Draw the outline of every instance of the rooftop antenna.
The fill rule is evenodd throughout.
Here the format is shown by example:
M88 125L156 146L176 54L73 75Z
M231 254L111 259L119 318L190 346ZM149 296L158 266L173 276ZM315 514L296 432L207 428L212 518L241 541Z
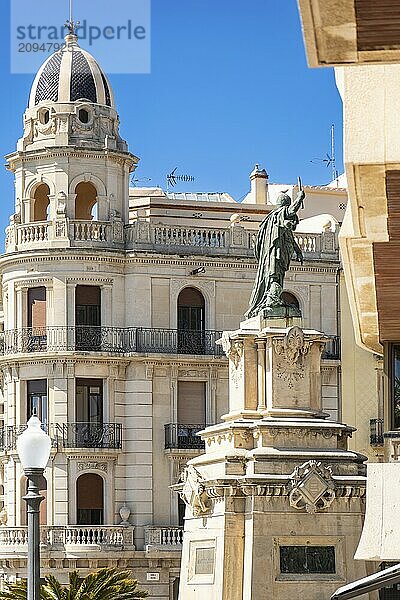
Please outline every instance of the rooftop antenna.
M326 153L326 158L323 159L319 158L315 158L310 161L312 163L321 162L325 163L327 168L331 167L332 181L336 181L337 188L339 186L338 177L338 172L336 166L335 143L335 126L336 125L332 124L331 129L331 149L330 154Z
M133 187L137 187L138 182L139 183L152 181L150 180L152 179L147 177L139 178L138 178L133 175L131 178L131 185L132 183Z
M68 30L70 35L76 35L76 30L77 28L80 24L79 20L75 22L73 18L73 0L69 0L69 20L66 21L65 26Z
M181 175L176 173L178 168L177 166L169 175L168 173L166 177L167 183L167 193L169 193L169 189L171 185L171 187L175 187L178 182L193 182L195 181L195 177L191 175L185 174Z

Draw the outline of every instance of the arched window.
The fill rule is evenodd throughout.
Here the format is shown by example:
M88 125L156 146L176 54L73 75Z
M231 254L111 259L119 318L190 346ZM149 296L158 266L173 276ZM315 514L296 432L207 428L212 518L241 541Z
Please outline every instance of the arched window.
M300 307L299 302L296 296L290 292L284 291L283 292L281 297L285 304L293 306L299 309Z
M89 182L81 182L76 187L75 191L76 195L75 206L75 218L78 220L83 220L88 221L97 219L97 191L94 185Z
M32 221L36 222L47 221L49 217L50 201L49 197L50 191L49 187L46 183L41 183L36 189L34 193L32 207Z
M76 485L77 507L77 525L102 525L104 522L104 485L103 478L96 474L90 473L81 475L77 480Z
M200 291L191 287L187 287L180 292L178 299L178 329L180 330L201 331L205 329L205 301L203 296Z
M47 482L46 478L42 474L39 481L39 491L40 495L44 497L44 500L41 502L39 515L40 525L47 525ZM21 525L27 525L27 506L25 502L21 505ZM21 480L21 490L22 492L21 497L28 493L28 483L27 479L24 475Z
M205 354L205 301L203 296L200 291L191 287L187 287L180 292L178 299L178 352L186 354Z

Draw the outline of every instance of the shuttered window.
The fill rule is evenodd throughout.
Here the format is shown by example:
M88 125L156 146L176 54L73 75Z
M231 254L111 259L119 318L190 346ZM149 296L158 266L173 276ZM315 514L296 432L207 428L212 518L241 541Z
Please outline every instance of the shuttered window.
M178 381L178 423L183 424L194 424L205 425L206 421L206 413L205 409L206 401L206 386L205 382L197 382L187 381L189 382Z

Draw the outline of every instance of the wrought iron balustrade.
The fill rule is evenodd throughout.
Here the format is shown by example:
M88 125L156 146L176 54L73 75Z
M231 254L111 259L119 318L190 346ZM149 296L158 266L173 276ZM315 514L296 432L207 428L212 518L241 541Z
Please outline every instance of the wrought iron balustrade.
M136 331L136 352L179 354L211 355L222 356L223 352L222 347L216 345L216 341L222 337L222 332L218 331L205 330L201 331L193 330L181 330L146 328L138 328Z
M376 418L377 419L370 419L370 445L380 446L384 444L384 420Z
M66 327L50 326L41 328L22 328L0 332L0 353L4 355L23 353L57 352L68 351L107 352L122 354L135 352L154 353L209 355L223 356L223 349L215 344L221 336L223 332L207 330L202 331L192 330L181 330L154 328L126 328L95 326L84 326Z
M322 359L340 360L341 356L341 341L339 336L329 336L329 338L326 342L325 347L322 354Z
M27 426L26 424L22 425L14 425L2 427L0 430L0 451L16 451L16 441L18 436L26 430ZM57 438L54 432L53 428L46 423L42 423L41 425L42 429L51 437L53 447L57 447Z
M205 424L181 424L171 423L165 425L165 449L194 449L203 450L205 447L205 442L196 434L205 428Z
M65 448L93 448L116 449L121 449L122 445L122 425L115 423L76 422L64 424L60 427L61 431L62 445Z

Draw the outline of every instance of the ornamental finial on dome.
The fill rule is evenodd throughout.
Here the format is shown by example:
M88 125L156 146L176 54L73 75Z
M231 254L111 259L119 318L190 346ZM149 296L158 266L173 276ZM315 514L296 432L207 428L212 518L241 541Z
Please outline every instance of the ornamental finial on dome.
M69 7L70 8L69 13L69 19L66 21L65 26L68 30L69 32L68 36L75 36L76 38L76 30L79 25L80 25L80 21L74 21L73 14L73 0L70 0Z
M79 25L80 25L80 21L67 20L65 24L65 26L68 30L68 35L71 35L76 36L76 30Z

